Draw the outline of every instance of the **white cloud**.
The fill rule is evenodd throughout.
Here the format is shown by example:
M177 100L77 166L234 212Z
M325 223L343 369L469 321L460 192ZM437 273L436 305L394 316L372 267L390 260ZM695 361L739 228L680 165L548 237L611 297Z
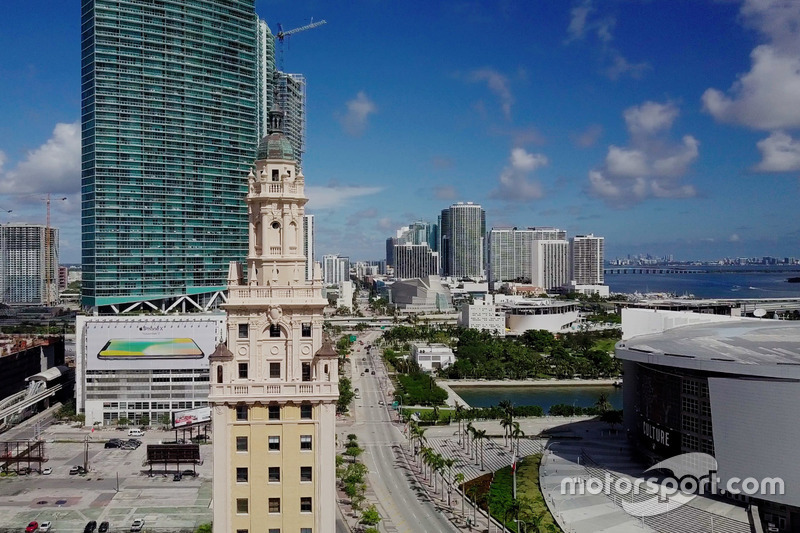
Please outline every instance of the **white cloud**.
M663 130L669 130L679 113L677 106L670 102L664 104L648 101L641 105L632 107L625 110L623 115L629 132L632 136L647 135L651 135Z
M628 75L634 79L638 79L642 77L646 71L650 70L651 66L646 62L632 63L625 58L618 50L609 48L607 54L609 65L605 68L604 72L611 80L616 80L623 75Z
M59 123L55 126L51 138L41 146L28 152L25 158L13 168L4 171L6 156L0 151L0 193L11 194L49 193L66 194L80 192L81 131L79 121L70 124Z
M367 128L369 116L376 113L378 109L376 104L366 95L364 91L360 91L354 99L350 100L346 103L347 112L338 118L345 132L352 136L361 136Z
M699 155L699 143L692 135L684 135L679 144L665 137L680 112L673 103L662 104L653 102L646 102L642 105L629 108L623 114L630 136L630 146L610 146L602 166L589 172L589 192L614 207L626 207L651 198L687 198L697 195L694 186L682 184L682 178Z
M540 182L531 179L527 176L548 163L548 158L542 154L532 154L519 147L512 149L509 159L509 163L503 170L498 180L498 186L490 193L490 197L512 202L524 202L540 198L544 195Z
M713 88L706 89L702 97L704 109L719 121L747 126L751 128L769 130L783 128L800 128L800 57L782 52L770 45L760 45L751 52L752 67L750 71L742 76L732 85L727 94Z
M572 8L570 12L571 18L567 31L569 36L567 42L583 38L585 33L587 18L592 9L591 0L586 0L581 4Z
M704 109L718 121L742 125L756 129L769 130L796 128L800 127L800 47L800 2L781 0L746 0L741 7L741 18L744 24L757 30L767 42L754 48L750 55L751 59L750 71L739 76L726 92L713 88L706 89L702 97Z
M514 102L514 98L509 85L509 81L507 77L495 70L487 67L473 71L469 74L468 79L472 82L486 82L489 89L499 99L501 108L505 117L511 119L511 108Z
M617 22L615 18L611 16L590 17L596 11L591 0L584 0L570 10L570 22L567 29L567 38L564 44L569 44L574 41L582 40L588 35L593 35L595 39L587 39L590 45L594 45L599 52L602 72L613 81L624 75L628 75L634 78L640 78L645 72L651 68L649 64L645 62L634 63L629 61L617 48L611 45L614 38L613 32Z
M603 132L602 126L598 124L593 124L588 126L585 130L573 136L573 140L578 146L586 148L594 145L600 138Z
M794 139L789 135L781 131L772 132L770 136L758 142L757 146L762 156L762 160L752 169L762 172L783 172L800 170L800 141Z
M384 190L380 187L350 186L307 186L305 190L309 199L308 209L331 209L344 206L350 200L358 197L376 194Z
M740 242L740 237L739 235L734 233L735 234L730 235L729 239L729 242Z

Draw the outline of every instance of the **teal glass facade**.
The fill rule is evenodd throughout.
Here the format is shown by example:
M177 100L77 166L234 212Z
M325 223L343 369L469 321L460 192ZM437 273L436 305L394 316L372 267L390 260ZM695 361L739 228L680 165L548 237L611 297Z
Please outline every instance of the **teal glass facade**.
M229 261L243 261L247 252L247 174L255 159L257 143L257 36L254 0L83 0L82 5L82 220L83 306L98 307L142 301L168 300L191 294L198 298L225 288Z

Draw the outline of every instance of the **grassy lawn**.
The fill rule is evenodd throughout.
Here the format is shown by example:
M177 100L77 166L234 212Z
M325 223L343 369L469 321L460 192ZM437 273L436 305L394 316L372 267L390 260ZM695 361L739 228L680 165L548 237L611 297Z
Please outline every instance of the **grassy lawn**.
M527 533L540 532L562 532L556 524L545 503L539 485L539 467L541 459L541 454L528 456L518 465L517 478L517 495L521 504L520 519L527 521L524 529ZM488 498L493 516L500 521L507 519L506 526L509 530L517 532L517 524L511 515L504 516L505 510L510 504L512 500L513 480L510 466L495 472Z
M599 339L594 343L593 348L604 351L608 353L614 352L614 346L618 339Z

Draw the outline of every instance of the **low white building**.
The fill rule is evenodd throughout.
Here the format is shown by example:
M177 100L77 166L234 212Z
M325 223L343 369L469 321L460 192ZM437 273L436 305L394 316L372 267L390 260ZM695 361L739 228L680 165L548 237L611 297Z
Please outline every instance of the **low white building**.
M571 331L579 322L578 303L574 301L562 301L540 298L542 299L525 299L517 301L503 303L502 308L506 315L507 335L521 335L528 330L545 330L555 333Z
M487 331L497 336L505 337L506 319L505 314L492 300L491 295L487 295L487 299L481 300L475 300L473 304L465 303L461 304L461 311L458 322L459 325L466 328Z
M596 294L600 297L608 297L610 293L609 285L587 285L577 284L574 280L563 286L563 289L571 293L583 294L589 296Z
M420 368L427 372L447 367L455 362L455 357L453 352L446 344L412 344L411 355L414 361L416 361Z

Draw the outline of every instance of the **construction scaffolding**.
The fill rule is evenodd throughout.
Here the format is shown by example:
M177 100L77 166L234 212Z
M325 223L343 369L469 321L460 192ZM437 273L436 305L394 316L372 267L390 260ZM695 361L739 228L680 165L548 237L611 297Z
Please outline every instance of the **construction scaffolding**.
M284 111L284 133L292 146L298 167L302 167L302 156L305 150L306 120L306 81L304 76L300 74L290 74L275 70L274 80L275 100L276 109Z
M41 473L42 467L42 463L47 461L45 454L45 448L44 441L39 440L35 441L0 441L0 469L3 473L16 472L18 475L30 473L34 471Z

